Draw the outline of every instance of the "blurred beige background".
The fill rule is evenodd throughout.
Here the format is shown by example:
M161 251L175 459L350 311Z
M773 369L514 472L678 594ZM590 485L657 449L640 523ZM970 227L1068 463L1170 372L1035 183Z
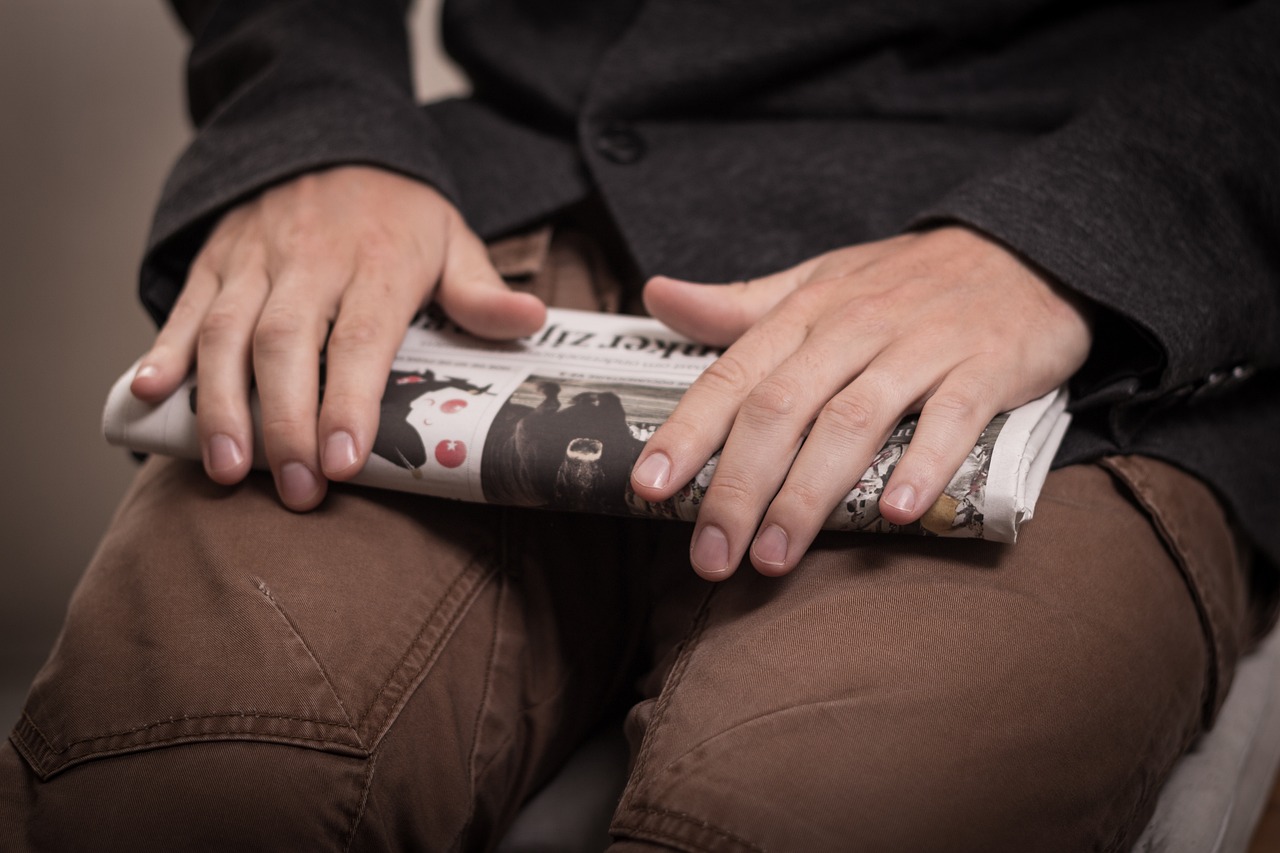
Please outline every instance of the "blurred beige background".
M183 101L184 36L162 0L3 0L0 4L0 325L0 406L6 415L0 423L0 443L7 455L5 487L0 492L0 728L6 729L17 716L26 687L53 643L70 594L136 467L127 453L104 445L99 432L100 409L110 383L147 347L154 330L135 297L135 275L153 206L166 172L189 136ZM459 78L438 55L434 23L437 0L418 3L413 19L419 91L427 97L459 90Z

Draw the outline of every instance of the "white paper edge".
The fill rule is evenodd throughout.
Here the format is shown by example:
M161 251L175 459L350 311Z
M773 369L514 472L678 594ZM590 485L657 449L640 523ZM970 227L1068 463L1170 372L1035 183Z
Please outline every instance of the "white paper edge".
M1050 456L1036 453L1046 439L1054 436L1054 422L1060 420L1065 410L1067 395L1064 388L1059 388L1012 411L1001 431L992 453L983 506L983 539L1015 543L1019 522L1029 516L1028 507L1033 505L1043 483L1044 473L1028 492L1026 482L1035 456ZM1025 500L1029 494L1031 498L1030 504Z

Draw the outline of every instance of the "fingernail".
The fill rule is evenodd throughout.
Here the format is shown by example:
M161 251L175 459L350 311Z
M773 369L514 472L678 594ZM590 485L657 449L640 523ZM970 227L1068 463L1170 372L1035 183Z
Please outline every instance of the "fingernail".
M220 472L229 471L237 468L242 464L244 457L237 442L226 434L215 434L209 439L207 447L207 466L211 472Z
M773 566L780 567L785 564L788 545L788 538L785 532L779 526L771 524L759 533L752 547L753 554L758 562Z
M717 527L709 525L698 531L691 550L691 558L695 567L704 575L719 575L728 571L728 543L724 533Z
M916 492L910 484L904 484L889 491L880 501L895 509L909 513L913 511L916 501Z
M150 380L159 376L159 368L152 364L143 364L137 368L134 379Z
M341 472L355 464L357 460L357 454L354 440L350 434L344 431L337 431L329 436L325 444L322 460L322 467L327 472Z
M665 487L669 481L671 466L670 459L664 454L660 452L655 452L638 465L632 475L636 483L649 488L660 489Z
M305 465L295 462L284 463L280 470L280 486L281 496L287 504L305 504L313 497L318 486L315 476Z

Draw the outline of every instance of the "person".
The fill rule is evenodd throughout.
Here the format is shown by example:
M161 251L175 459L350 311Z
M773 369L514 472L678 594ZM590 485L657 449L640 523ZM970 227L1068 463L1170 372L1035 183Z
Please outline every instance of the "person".
M591 727L623 704L633 753L629 779L612 823L613 850L1129 850L1173 762L1214 718L1239 655L1269 626L1276 597L1280 328L1277 149L1280 121L1277 4L914 3L447 2L445 42L473 83L470 97L414 105L400 2L176 2L192 41L188 95L198 133L167 181L141 271L142 300L162 326L132 385L141 399L161 399L195 368L203 469L160 458L146 463L76 593L62 634L0 759L0 787L14 849L485 849ZM456 504L345 487L368 458L392 355L409 320L428 299L476 335L513 339L539 327L545 304L648 312L697 340L730 347L643 448L631 478L639 496L664 499L724 449L695 526ZM1014 546L817 531L903 413L920 411L917 434L892 475L879 512L895 524L916 520L948 484L990 416L1070 381L1076 417L1022 540ZM262 448L254 447L247 400L251 383L261 396ZM248 472L260 449L270 474Z

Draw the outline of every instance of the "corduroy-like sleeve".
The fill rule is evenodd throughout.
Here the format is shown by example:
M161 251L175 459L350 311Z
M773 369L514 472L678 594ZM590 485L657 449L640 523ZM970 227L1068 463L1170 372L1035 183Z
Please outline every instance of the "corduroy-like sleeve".
M1262 1L1235 11L1185 50L1162 58L1140 79L1116 80L1091 106L1063 128L1018 151L1009 161L971 180L922 213L915 224L959 220L995 237L1101 308L1103 320L1093 356L1077 381L1078 405L1113 404L1111 423L1119 447L1153 415L1169 406L1208 399L1280 364L1280 53L1280 3Z
M187 74L189 107L197 132L166 181L154 220L140 274L140 296L157 322L166 316L183 285L189 265L217 218L230 206L294 175L328 166L357 163L380 166L427 182L451 196L451 184L439 154L436 129L414 100L403 0L175 0L174 6L192 38Z

